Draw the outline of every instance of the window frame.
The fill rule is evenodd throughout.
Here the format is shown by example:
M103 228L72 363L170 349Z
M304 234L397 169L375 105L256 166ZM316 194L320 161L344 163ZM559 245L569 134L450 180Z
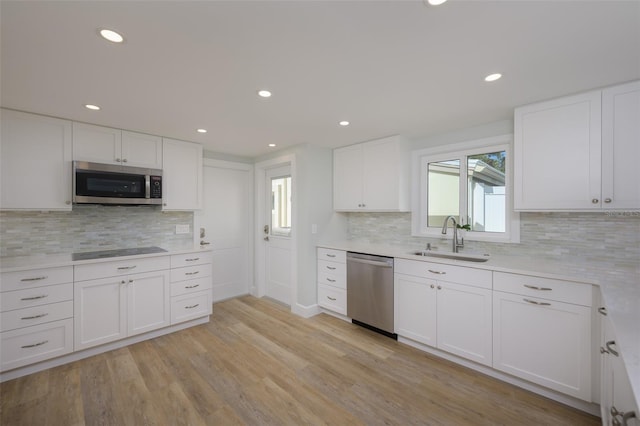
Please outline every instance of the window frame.
M427 207L428 193L428 185L427 176L429 163L459 159L461 163L459 185L459 208L458 217L467 217L468 207L468 176L468 156L505 151L506 158L505 171L506 182L505 195L505 232L464 231L464 239L471 241L481 241L507 243L520 243L520 222L519 213L514 211L513 204L513 135L509 134L463 142L451 145L439 146L412 151L412 236L421 237L442 238L441 228L427 227L428 213Z

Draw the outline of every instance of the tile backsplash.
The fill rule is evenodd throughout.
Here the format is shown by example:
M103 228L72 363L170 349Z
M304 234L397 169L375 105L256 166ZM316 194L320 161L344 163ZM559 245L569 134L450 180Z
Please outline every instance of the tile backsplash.
M536 256L563 256L578 255L584 258L610 262L614 264L634 266L640 262L640 212L591 212L587 213L521 213L520 217L521 233L520 244L493 243L465 240L465 250L500 254L512 254ZM447 235L446 239L411 237L411 213L348 213L348 239L367 243L399 245L414 248L424 247L428 241L443 250L449 250L451 235Z
M175 234L175 225L188 224L193 232L193 212L162 212L159 206L108 206L88 205L86 206L74 206L72 212L32 212L28 211L16 212L6 211L0 212L0 256L16 256L46 254L53 254L135 247L171 245L177 243L189 243L193 238L192 232L187 234Z

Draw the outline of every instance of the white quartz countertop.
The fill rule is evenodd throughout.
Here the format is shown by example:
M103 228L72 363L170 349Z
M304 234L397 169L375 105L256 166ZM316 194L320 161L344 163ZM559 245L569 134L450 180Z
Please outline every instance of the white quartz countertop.
M380 245L349 241L338 241L318 245L319 247L413 260L423 261L520 274L526 274L555 279L559 279L600 286L603 302L614 329L617 345L631 383L636 403L640 409L640 263L634 267L612 266L610 262L599 262L592 259L582 259L578 257L564 258L553 258L510 255L491 255L487 262L475 262L414 255L410 253L423 249L420 247L400 247L388 245ZM467 254L483 255L483 253L463 252ZM447 251L439 250L435 253L445 253Z

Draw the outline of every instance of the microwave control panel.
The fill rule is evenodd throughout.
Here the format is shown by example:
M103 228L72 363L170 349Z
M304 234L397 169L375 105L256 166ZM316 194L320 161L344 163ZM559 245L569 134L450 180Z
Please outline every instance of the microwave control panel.
M157 198L161 199L162 197L162 177L160 176L150 176L150 198Z

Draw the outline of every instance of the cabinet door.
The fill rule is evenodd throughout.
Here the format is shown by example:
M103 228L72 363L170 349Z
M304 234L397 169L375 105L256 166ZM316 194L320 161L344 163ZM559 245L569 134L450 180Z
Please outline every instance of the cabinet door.
M395 331L398 335L435 347L436 343L436 295L436 281L430 279L399 274L395 274L394 281L394 311Z
M351 211L361 210L364 208L362 196L363 188L363 166L362 145L357 145L344 148L335 149L333 155L334 176L333 180L334 210Z
M522 107L515 110L514 123L514 206L516 210L587 210L600 208L601 154L601 91L597 91Z
M127 277L114 277L112 278L100 279L74 283L74 325L75 351L121 339L127 337L127 311L126 307L127 299Z
M161 271L132 275L127 278L127 310L128 336L142 333L150 331L170 325L171 318L170 311L170 276L169 271Z
M437 348L488 366L492 365L492 290L444 282L438 282L437 291Z
M640 188L637 177L637 163L640 156L640 81L614 87L602 92L602 196L604 208L627 209L633 209L640 208Z
M122 162L130 166L158 169L162 169L162 137L127 131L122 131Z
M3 109L0 141L1 183L0 209L15 210L41 209L46 210L71 210L72 142L72 127L69 121Z
M194 143L175 140L164 138L163 143L163 210L167 211L174 210L197 210L202 208L203 150L201 145Z
M362 199L365 209L379 211L395 211L402 210L399 198L402 192L400 185L400 147L395 138L391 138L364 144L363 149L363 176L362 180L363 192ZM406 211L409 206L404 206Z
M74 122L73 125L73 159L77 160L109 164L122 164L121 139L121 130L117 129Z
M494 313L493 320L493 367L497 369L532 382L586 401L591 401L591 311L587 307L494 291L493 298Z

